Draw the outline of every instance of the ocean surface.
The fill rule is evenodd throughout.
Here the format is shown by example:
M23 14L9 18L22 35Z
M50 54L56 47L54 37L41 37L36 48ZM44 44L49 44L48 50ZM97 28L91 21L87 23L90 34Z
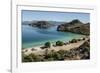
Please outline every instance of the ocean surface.
M65 41L66 42L72 39L77 38L81 38L83 35L71 33L69 32L58 32L57 30L57 26L52 27L47 29L41 29L34 27L32 27L28 25L22 25L22 48L27 48L39 46L45 44L43 43L50 41L48 42L54 43L59 40L61 41Z

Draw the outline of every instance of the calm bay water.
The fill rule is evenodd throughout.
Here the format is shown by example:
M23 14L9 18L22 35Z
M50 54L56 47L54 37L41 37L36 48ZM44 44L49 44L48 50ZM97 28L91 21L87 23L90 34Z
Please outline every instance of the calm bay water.
M22 48L26 48L33 47L41 45L45 44L44 43L49 41L53 43L59 40L63 41L67 41L66 42L74 38L79 38L83 36L83 35L76 34L68 32L60 32L56 31L57 27L57 26L52 27L48 29L41 29L33 27L26 25L22 25Z

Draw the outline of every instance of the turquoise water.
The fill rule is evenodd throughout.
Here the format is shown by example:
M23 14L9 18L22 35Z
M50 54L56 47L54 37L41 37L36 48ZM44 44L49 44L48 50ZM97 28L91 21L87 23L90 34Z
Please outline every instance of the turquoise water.
M26 25L22 25L22 48L26 48L33 47L37 46L42 45L46 42L49 41L53 43L54 43L59 40L63 41L67 41L66 42L74 38L79 38L83 36L83 35L76 34L68 32L60 32L56 31L57 27L57 26L52 27L47 29L41 29L33 27Z

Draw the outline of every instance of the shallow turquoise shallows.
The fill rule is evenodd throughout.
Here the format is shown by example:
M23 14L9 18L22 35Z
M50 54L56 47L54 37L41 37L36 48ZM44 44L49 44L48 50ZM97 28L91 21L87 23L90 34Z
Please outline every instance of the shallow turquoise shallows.
M41 29L29 26L30 25L22 25L22 48L27 48L39 46L44 44L45 42L50 41L52 43L54 43L59 40L67 42L68 41L74 38L79 38L83 36L83 35L76 34L68 32L58 32L57 30L57 26L52 27L47 29Z

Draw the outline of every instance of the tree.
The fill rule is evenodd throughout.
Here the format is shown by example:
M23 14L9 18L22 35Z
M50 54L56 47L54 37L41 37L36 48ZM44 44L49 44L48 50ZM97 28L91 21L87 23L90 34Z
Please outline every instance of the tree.
M77 39L73 39L69 42L72 43L77 43Z
M61 41L57 41L56 44L58 46L63 46L65 44Z
M45 45L45 47L50 48L51 47L51 43L50 42L46 42Z
M82 39L85 40L85 38Z

